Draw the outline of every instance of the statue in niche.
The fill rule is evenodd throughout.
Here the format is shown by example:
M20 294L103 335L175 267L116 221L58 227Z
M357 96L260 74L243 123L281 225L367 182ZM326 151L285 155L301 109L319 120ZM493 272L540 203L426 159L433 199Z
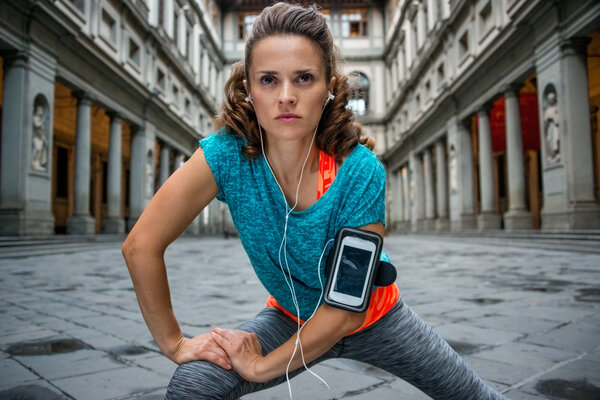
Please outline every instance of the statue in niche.
M550 164L558 162L560 159L560 136L559 113L555 89L553 85L548 85L545 91L544 98L543 127L546 156L546 161Z
M31 163L32 169L36 171L46 171L48 159L48 142L46 136L45 108L41 103L34 106L33 121L32 150Z
M449 175L450 180L449 184L450 192L454 194L458 193L458 178L456 150L453 144L451 143L448 157Z
M148 151L147 156L145 167L146 185L146 196L151 198L154 194L154 188L153 159L153 155L152 151Z

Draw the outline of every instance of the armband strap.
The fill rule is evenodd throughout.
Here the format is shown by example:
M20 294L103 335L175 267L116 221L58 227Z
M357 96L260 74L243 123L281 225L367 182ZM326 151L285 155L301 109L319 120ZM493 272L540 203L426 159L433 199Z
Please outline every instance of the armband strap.
M394 265L388 262L380 260L377 266L374 283L375 286L387 286L395 282L397 275L397 271ZM334 256L335 251L330 251L328 256L326 265L325 270L325 276L329 277L332 266L333 268Z

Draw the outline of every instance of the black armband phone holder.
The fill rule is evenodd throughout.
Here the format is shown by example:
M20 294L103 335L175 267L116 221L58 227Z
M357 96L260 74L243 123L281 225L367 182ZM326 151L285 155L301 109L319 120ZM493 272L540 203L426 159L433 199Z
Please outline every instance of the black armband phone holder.
M357 312L364 312L368 307L374 286L387 286L395 282L397 275L396 269L391 263L380 260L383 241L381 237L375 233L352 228L342 228L336 236L333 249L329 253L325 269L327 282L324 300L327 304L344 309ZM348 247L354 247L350 244L344 246L348 238L358 239L373 244L368 246L372 248L372 260L368 267L364 265L358 267L367 269L365 273L361 278L360 287L364 289L360 296L360 305L356 297L350 298L334 291L344 292L343 289L336 288L338 279L343 280L344 276L340 273L341 263L348 262L345 258L352 258L352 251L364 254L368 250L357 248L346 253ZM355 279L354 273L350 272L349 280ZM348 264L353 264L352 260ZM356 262L354 264L362 264Z

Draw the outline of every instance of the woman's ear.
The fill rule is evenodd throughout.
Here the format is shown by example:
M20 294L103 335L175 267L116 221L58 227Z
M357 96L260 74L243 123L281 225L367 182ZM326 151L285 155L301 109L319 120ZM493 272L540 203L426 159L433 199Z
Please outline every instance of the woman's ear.
M247 82L245 79L242 81L246 94L249 95L250 95L250 93L248 89Z
M336 77L332 77L330 81L329 90L329 92L335 95L335 91L334 90L336 82Z

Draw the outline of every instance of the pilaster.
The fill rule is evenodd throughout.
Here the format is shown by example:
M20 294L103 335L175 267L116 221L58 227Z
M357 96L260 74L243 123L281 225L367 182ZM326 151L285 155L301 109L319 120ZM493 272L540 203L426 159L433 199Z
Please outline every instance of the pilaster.
M54 85L56 60L33 45L26 51L15 51L3 53L4 67L2 127L2 147L0 187L0 235L45 235L54 233L54 217L51 210L52 134L53 119Z

